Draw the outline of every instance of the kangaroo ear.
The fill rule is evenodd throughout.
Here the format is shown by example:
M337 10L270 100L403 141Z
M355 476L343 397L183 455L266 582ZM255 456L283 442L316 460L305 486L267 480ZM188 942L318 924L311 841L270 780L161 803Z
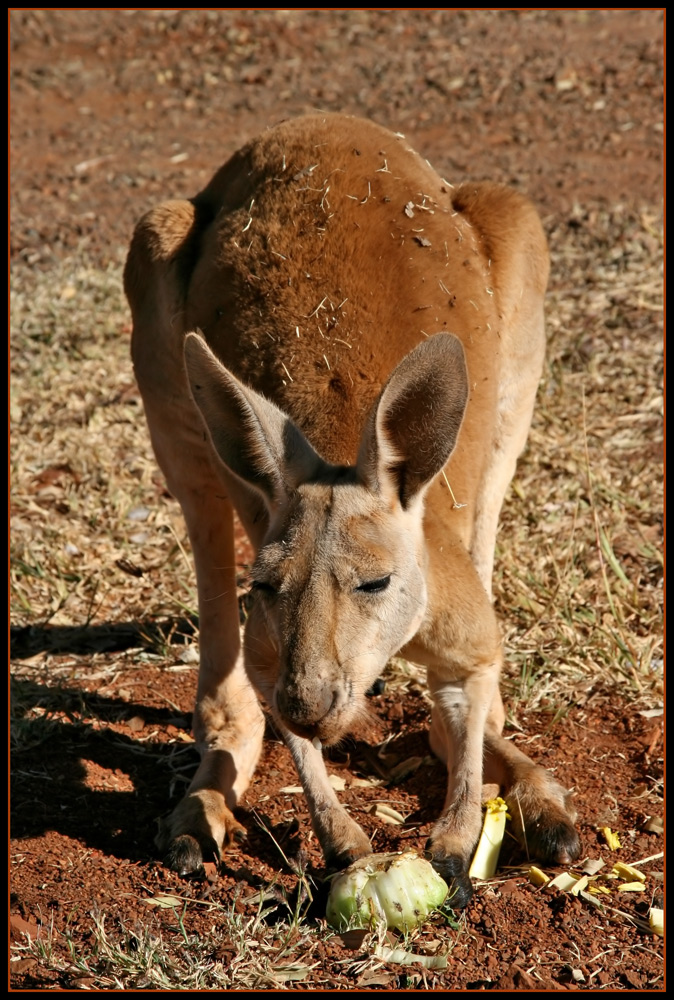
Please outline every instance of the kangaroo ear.
M416 496L422 494L432 479L444 466L454 449L468 399L468 383L464 352L460 341L452 334L438 334L424 341L399 363L389 378L369 416L362 440L357 465L359 477L371 490L396 496L403 508L407 508Z
M132 311L134 328L147 328L141 336L134 336L132 340L134 359L145 350L156 350L156 339L145 335L152 330L173 330L183 322L186 297L199 239L210 220L208 213L193 202L181 199L162 203L144 215L136 225L124 269L124 289Z
M283 503L300 483L315 477L325 464L290 418L274 404L238 380L216 357L201 336L191 332L186 336L184 350L185 362L191 394L202 415L216 453L230 471L261 494L270 510Z

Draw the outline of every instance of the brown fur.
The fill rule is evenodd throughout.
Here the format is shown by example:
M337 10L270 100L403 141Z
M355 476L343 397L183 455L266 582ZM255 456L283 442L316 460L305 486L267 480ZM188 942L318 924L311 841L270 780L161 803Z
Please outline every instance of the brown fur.
M502 644L490 600L494 542L500 506L528 432L544 351L543 300L548 274L547 247L537 214L527 199L502 186L483 183L452 188L399 137L372 123L341 115L318 114L283 123L259 136L231 158L193 200L166 202L148 213L136 227L124 276L133 316L133 358L157 458L185 514L195 558L199 593L201 667L194 726L204 759L189 792L168 823L169 862L181 871L191 871L241 829L231 814L253 773L262 741L263 719L251 682L274 710L300 772L318 837L329 860L344 863L370 850L367 837L341 806L329 784L316 738L328 743L343 736L362 706L364 693L396 651L427 667L435 707L430 741L449 766L447 800L429 845L436 867L455 883L457 905L471 894L466 872L479 830L482 778L501 783L529 849L561 862L580 851L569 794L500 736L504 718L498 687ZM231 509L236 508L258 554L243 664L237 619Z

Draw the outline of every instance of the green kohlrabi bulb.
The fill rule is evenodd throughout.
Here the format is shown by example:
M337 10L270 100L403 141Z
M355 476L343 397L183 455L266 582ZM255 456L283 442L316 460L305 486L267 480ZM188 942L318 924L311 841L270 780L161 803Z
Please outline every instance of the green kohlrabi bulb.
M326 917L329 924L339 930L350 928L371 928L384 921L389 928L407 932L420 925L432 911L441 906L448 893L448 886L428 862L411 850L400 854L373 854L360 859L334 877L327 902Z

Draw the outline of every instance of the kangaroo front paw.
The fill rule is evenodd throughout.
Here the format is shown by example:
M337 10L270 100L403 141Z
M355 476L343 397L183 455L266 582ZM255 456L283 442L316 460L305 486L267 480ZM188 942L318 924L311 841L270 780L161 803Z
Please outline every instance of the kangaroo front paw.
M556 814L544 813L533 821L529 821L523 828L514 821L513 825L514 831L529 856L549 863L567 865L580 856L581 846L579 835L570 820L556 812Z
M371 843L367 840L367 844L352 847L339 850L334 850L328 849L325 853L325 857L326 867L331 871L341 871L359 859L372 853Z
M216 843L211 839L209 846L203 845L194 837L188 834L184 834L175 838L169 845L164 857L164 865L183 877L197 876L202 873L204 862L210 860L219 860L219 854Z
M444 904L454 910L463 909L469 902L473 895L473 888L464 859L454 856L445 856L439 849L434 850L429 844L432 866L449 886L449 891Z
M529 789L514 788L506 795L512 830L526 852L528 857L555 864L568 864L576 859L581 851L580 839L574 824L576 814L573 806L572 795L560 786L550 783L554 796L534 797Z
M354 821L341 809L335 809L315 818L315 830L322 848L327 868L332 871L344 869L357 860L373 852L369 838L359 825Z
M200 874L206 862L220 862L223 847L227 849L246 839L247 831L235 818L225 803L222 794L208 790L201 790L184 797L167 821L162 823L155 842L164 855L164 864L182 876L187 877Z

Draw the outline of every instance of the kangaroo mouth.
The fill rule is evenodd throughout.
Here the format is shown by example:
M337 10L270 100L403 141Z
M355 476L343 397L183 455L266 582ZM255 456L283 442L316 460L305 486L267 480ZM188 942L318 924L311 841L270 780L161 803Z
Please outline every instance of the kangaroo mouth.
M353 715L346 705L337 705L337 699L333 697L333 701L327 712L317 720L311 721L297 713L281 711L277 703L276 710L280 722L291 732L295 735L313 742L317 741L324 746L331 746L338 742L347 734Z
M303 723L293 719L289 719L279 713L280 720L287 729L295 735L315 743L317 742L324 746L332 746L346 735L347 727L341 723L341 719L324 717L316 723Z

